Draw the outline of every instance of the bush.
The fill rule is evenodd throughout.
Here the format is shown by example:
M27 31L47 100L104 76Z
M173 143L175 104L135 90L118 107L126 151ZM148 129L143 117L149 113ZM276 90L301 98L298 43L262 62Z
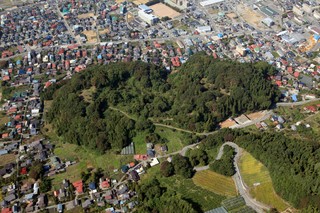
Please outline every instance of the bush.
M165 177L169 177L173 175L174 173L174 168L172 164L173 163L167 162L169 161L164 161L161 165L160 170L161 174Z

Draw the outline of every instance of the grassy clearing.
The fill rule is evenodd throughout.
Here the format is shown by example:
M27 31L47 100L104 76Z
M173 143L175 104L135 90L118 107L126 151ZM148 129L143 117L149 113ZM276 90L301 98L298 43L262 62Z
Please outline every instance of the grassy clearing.
M168 147L168 152L174 152L182 149L184 145L183 144L183 140L186 136L184 133L166 128L160 127L156 127L155 133L157 133L162 138L167 140L166 144ZM145 139L148 134L145 132L139 132L133 139L135 146L135 152L138 154L146 154L146 144Z
M161 176L160 171L160 166L156 166L147 170L147 173L142 176L142 181L149 179L157 178L162 186L166 187L174 191L187 201L192 204L194 208L200 212L204 212L212 209L221 206L221 201L225 199L225 197L214 193L214 192L204 189L194 184L193 179L186 179L176 175L166 178Z
M93 94L95 93L96 89L93 85L91 88L83 90L81 93L81 95L84 99L84 101L90 103L92 102Z
M146 154L147 150L146 143L145 144L145 139L147 135L147 133L143 132L139 133L133 138L133 141L135 145L135 152L138 154Z
M5 165L16 161L16 156L13 154L7 154L0 156L0 166L4 166Z
M203 171L197 172L193 178L193 181L196 185L220 195L229 196L235 196L237 195L237 191L234 182L231 177L227 177L214 172L212 171L207 170Z
M263 164L256 160L253 156L246 152L244 152L240 160L240 165L239 163L241 175L243 179L246 184L250 189L250 194L257 200L267 204L276 208L280 211L286 210L289 206L281 197L276 194L273 187L271 178L267 169ZM255 183L258 186L254 186Z
M313 130L314 131L318 134L320 134L320 114L318 111L318 113L311 116L306 119L305 118L305 123L311 124L310 125Z
M183 142L184 137L186 137L186 134L179 131L174 131L168 128L156 127L156 128L155 132L161 136L163 138L165 138L169 141L166 143L168 147L168 152L174 152L179 150L183 148L184 145Z

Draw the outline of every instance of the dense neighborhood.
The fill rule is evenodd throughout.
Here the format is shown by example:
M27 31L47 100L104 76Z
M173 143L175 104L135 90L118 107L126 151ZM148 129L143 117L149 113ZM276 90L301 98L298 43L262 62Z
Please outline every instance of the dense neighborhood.
M51 185L46 180L65 172L68 167L80 163L76 161L64 161L55 155L55 142L43 136L42 131L45 117L44 102L41 96L43 92L93 65L105 65L116 62L141 61L161 66L169 73L175 73L190 57L198 52L203 52L217 59L226 60L232 59L242 62L252 62L265 61L278 71L270 80L281 90L281 103L293 106L300 101L310 103L300 111L309 116L319 113L320 105L307 102L318 100L320 85L320 10L317 1L302 2L293 0L270 1L270 5L265 1L255 2L251 1L209 0L200 2L183 0L180 4L170 0L163 1L136 1L60 0L38 1L3 9L0 15L0 67L1 71L0 154L4 159L0 166L1 202L1 212L6 213L51 211L62 212L76 208L102 210L106 212L132 212L138 204L136 191L130 186L131 182L138 182L150 167L159 166L161 158L171 162L170 150L164 144L157 151L153 143L146 143L145 153L136 153L133 143L122 149L121 155L134 155L130 162L121 162L121 166L113 171L117 175L117 179L98 171L94 171L94 177L90 178L83 174L82 179L73 182L67 179L62 179L59 187L51 191ZM262 131L271 127L276 131L290 130L297 131L302 125L306 128L311 128L309 123L289 119L290 116L278 112L267 114L267 119L259 121L249 118L245 115L227 120L232 123L226 127L235 128L250 122ZM244 14L249 12L261 16L261 20L254 23L248 21ZM164 15L163 8L170 10L170 17Z

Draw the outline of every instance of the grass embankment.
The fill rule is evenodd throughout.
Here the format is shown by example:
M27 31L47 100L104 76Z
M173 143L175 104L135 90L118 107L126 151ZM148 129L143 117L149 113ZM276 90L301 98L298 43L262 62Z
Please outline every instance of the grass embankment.
M280 211L286 210L289 206L282 198L275 193L270 175L266 167L247 152L244 152L241 158L239 163L241 175L245 183L250 189L250 194L256 199L261 202L276 208Z
M174 191L187 201L192 204L194 208L201 212L204 212L212 209L221 206L221 201L225 199L225 197L214 193L214 192L204 189L194 184L193 179L186 179L177 175L172 176L167 178L161 176L160 171L160 166L156 166L148 169L147 173L142 176L142 182L148 179L157 178L159 181L161 186L166 187Z
M237 195L237 191L233 180L231 177L224 176L222 175L209 170L207 170L203 171L197 172L193 178L193 181L196 185L220 195L231 197Z
M85 147L81 147L73 144L67 144L58 143L54 151L54 154L64 161L70 160L78 163L67 168L65 173L58 174L53 177L53 185L56 186L60 184L63 179L68 179L72 182L80 179L81 177L81 172L85 172L88 169L94 169L101 168L108 173L110 177L117 178L115 177L122 172L114 173L113 170L118 169L122 166L120 165L126 164L134 160L132 155L117 155L113 153L107 153L102 155L91 150L86 149Z

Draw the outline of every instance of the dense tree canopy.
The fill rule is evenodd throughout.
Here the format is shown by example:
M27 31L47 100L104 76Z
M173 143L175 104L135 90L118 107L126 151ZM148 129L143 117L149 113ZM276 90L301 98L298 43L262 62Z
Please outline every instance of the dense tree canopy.
M130 143L133 135L138 131L147 131L151 133L155 130L150 118L159 122L165 123L195 131L210 131L218 127L218 123L231 116L240 114L244 112L269 108L277 99L278 95L277 91L267 78L274 71L268 64L260 63L254 64L225 61L219 61L203 54L196 54L176 73L168 75L166 71L154 65L140 62L124 63L115 63L104 66L95 66L75 75L72 79L50 88L41 96L48 100L53 99L53 103L47 115L47 120L52 123L56 133L68 142L86 146L102 151L112 148L118 150ZM117 110L122 110L128 114L124 114ZM135 121L128 115L134 116Z
M164 187L161 187L159 182L156 178L150 181L142 184L137 190L138 198L141 204L137 210L137 212L150 213L148 212L171 213L181 212L188 213L194 213L196 212L193 208L191 204L190 204L179 196L173 191Z
M229 146L224 146L223 154L221 158L221 159L215 161L210 164L210 169L216 172L226 176L233 176L236 172L234 164L234 160L235 152L233 148Z
M320 207L320 181L319 176L320 172L320 168L319 164L320 160L320 146L319 141L307 140L303 140L286 136L283 132L279 133L267 133L269 132L259 133L245 132L241 130L225 130L223 129L213 136L208 137L203 144L209 149L232 139L236 143L250 153L267 167L270 173L273 183L273 185L277 193L286 200L290 202L293 206L298 208L315 209Z

